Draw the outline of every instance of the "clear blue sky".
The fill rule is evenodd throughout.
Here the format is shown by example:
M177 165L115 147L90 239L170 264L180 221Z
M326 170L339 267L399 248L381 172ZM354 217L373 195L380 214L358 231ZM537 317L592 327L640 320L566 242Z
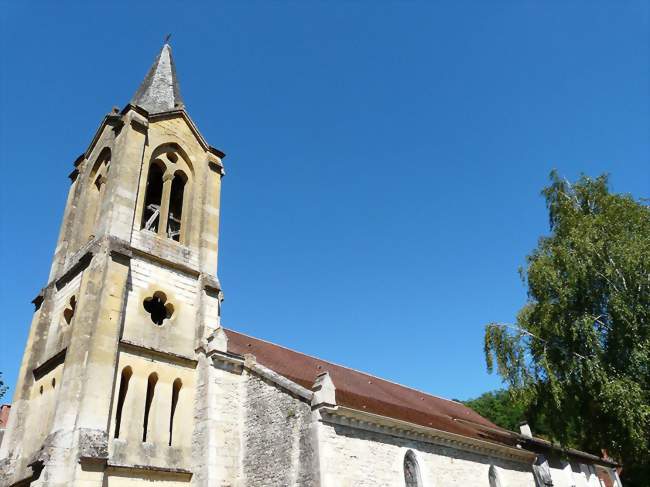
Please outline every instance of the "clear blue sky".
M210 143L228 153L222 199L220 278L225 291L224 322L227 327L446 397L464 399L499 386L499 379L486 373L482 352L483 327L489 321L511 321L527 297L517 270L540 236L548 231L544 203L539 194L552 167L570 179L609 171L614 191L650 197L649 3L645 2L506 2L218 2L185 8L183 1L117 4L11 2L1 5L0 105L0 157L4 179L1 190L2 340L0 368L10 386L14 385L33 310L30 301L46 283L69 183L67 176L77 155L84 151L105 112L128 102L170 31L183 95L189 112Z

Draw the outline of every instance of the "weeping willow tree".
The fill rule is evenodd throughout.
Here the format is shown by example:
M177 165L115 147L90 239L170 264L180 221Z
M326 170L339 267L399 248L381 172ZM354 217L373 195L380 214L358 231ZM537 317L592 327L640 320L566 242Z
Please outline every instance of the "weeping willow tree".
M509 386L514 396L527 405L533 424L535 415L543 415L543 421L557 441L596 453L603 448L624 463L624 477L628 478L628 485L650 485L650 207L630 196L610 193L606 175L593 179L583 176L573 185L552 172L550 185L542 191L549 211L550 235L540 239L538 245L527 258L526 267L520 271L528 289L528 299L513 324L494 323L487 325L485 335L485 355L488 370L497 372Z

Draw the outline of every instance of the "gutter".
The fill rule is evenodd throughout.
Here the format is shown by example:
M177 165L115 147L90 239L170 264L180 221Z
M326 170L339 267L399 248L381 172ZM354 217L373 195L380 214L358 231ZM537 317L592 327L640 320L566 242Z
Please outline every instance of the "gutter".
M550 450L585 459L603 466L614 468L623 466L618 463L589 453L574 449L565 447L537 437L530 437L509 430L484 426L476 423L458 418L454 418L455 421L470 424L475 427L503 434L505 433L510 434L513 438L517 439L524 449L528 445L532 445L546 450Z

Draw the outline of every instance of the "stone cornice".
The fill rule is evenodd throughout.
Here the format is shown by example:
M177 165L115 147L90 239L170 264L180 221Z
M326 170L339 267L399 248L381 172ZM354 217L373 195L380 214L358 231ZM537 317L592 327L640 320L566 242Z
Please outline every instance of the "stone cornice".
M105 115L94 134L92 139L86 150L74 163L75 170L81 161L89 156L99 140L104 129L108 125L118 132L124 126L126 121L135 126L136 130L142 131L146 131L148 127L148 122L170 118L179 117L183 118L203 149L208 153L219 159L214 162L223 176L225 172L222 161L226 156L224 152L208 144L187 112L184 108L158 113L149 113L144 109L129 103L119 112L115 110ZM75 177L76 173L74 169L70 176Z
M79 166L80 162L89 157L92 151L99 140L106 125L113 127L114 130L119 130L124 124L122 117L114 111L104 116L97 129L89 145L82 155L75 160L74 165L76 169Z
M201 280L202 288L210 292L221 293L221 288L219 280L211 275L205 273L197 268L178 261L170 259L151 253L146 250L133 246L127 242L111 238L114 242L119 242L119 248L116 246L111 249L112 252L119 253L122 251L124 255L131 257L136 255L152 262L154 262L187 274Z
M198 347L197 352L206 356L211 362L211 366L220 369L224 369L241 376L244 368L244 362L242 358L231 353L214 350L206 351L205 347Z
M64 363L67 351L67 347L59 351L43 362L37 365L32 371L35 380L38 380L51 371L59 365Z
M191 368L196 368L198 361L195 359L184 355L173 353L123 339L120 339L120 347L126 351L134 352L141 355L147 355L154 356L160 360L162 360L179 365Z
M178 476L180 480L190 480L194 474L191 470L182 468L174 468L151 465L127 464L121 464L108 461L106 464L106 469L110 474L110 471L125 471L149 473L169 474L168 475Z
M177 109L156 113L149 113L141 107L130 104L127 104L121 112L122 116L132 110L145 117L152 122L178 117L183 118L201 146L205 151L217 157L219 160L217 164L223 172L223 165L222 160L227 156L224 152L208 144L196 125L185 109L181 107Z
M422 426L388 417L340 406L333 408L326 407L319 409L322 422L340 425L372 432L409 439L413 440L501 458L522 463L530 464L536 457L535 453L518 448L511 447Z
M41 289L36 297L32 301L37 310L42 303L48 289L55 287L60 290L68 282L85 269L90 263L94 255L99 251L100 242L96 239L85 245L74 254L67 265L51 280Z
M94 256L104 250L115 256L121 256L129 259L136 255L150 261L158 263L191 276L200 280L201 288L211 293L216 293L222 300L222 292L218 279L202 272L198 269L183 263L152 254L142 249L132 246L129 242L110 236L101 236L91 241L74 254L67 265L42 289L32 302L38 307L42 301L46 289L55 286L59 289L87 267Z

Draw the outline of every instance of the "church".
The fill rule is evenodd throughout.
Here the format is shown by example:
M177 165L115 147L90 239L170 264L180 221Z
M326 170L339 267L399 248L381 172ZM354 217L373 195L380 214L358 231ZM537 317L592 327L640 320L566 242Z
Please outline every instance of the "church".
M171 486L258 487L602 487L621 487L616 462L587 453L563 448L534 436L526 424L517 432L503 430L461 403L441 398L224 328L220 321L223 292L217 276L221 184L224 176L224 153L206 142L183 104L170 45L165 44L132 99L122 110L115 109L105 116L86 150L75 160L63 220L46 285L33 300L35 309L11 406L3 407L0 423L6 425L0 447L0 486L96 487Z

